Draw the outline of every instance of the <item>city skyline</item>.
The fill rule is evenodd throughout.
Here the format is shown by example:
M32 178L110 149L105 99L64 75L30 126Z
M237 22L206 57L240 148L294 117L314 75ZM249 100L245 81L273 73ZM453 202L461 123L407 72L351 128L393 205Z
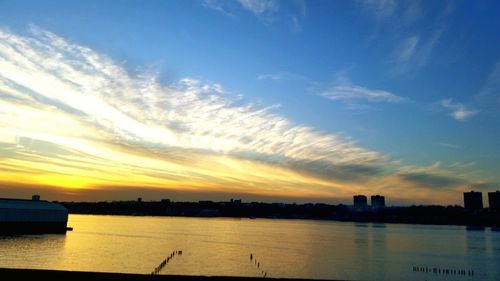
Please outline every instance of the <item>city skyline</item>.
M494 192L500 185L500 121L500 37L499 4L493 1L470 2L370 1L229 1L203 0L199 1L137 2L90 1L69 3L62 1L0 1L0 160L0 197L26 197L38 193L50 200L69 201L172 198L178 200L241 198L247 201L319 202L340 203L351 202L353 194L384 194L391 205L426 204L463 205L463 191Z

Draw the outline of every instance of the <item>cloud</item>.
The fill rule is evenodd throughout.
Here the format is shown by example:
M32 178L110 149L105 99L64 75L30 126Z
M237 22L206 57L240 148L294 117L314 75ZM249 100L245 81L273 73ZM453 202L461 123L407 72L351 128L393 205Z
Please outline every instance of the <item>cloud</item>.
M481 104L482 108L487 109L496 113L500 107L500 59L498 59L493 66L482 87L479 93L475 95L476 100L478 100Z
M399 178L406 182L410 183L417 187L426 188L431 188L444 189L460 187L472 182L459 175L460 171L462 174L465 172L464 168L470 168L471 164L454 163L444 167L440 162L436 162L429 166L422 166L418 167L412 166L402 166L396 174Z
M424 172L412 172L410 173L403 173L399 175L403 180L414 183L418 186L421 186L435 188L447 188L449 187L467 183L467 182L455 176L447 176Z
M267 80L275 82L287 82L292 81L299 82L307 84L311 86L319 86L319 83L303 75L287 72L276 72L278 73L264 74L257 76L257 80L263 80L261 81Z
M439 142L436 144L442 147L454 149L461 149L464 147L462 146L457 144L441 142Z
M393 0L355 0L355 3L363 9L374 17L378 19L382 19L387 18L392 16L396 10L397 6L397 2Z
M347 189L347 179L336 170L349 171L353 178L360 174L365 178L385 164L385 155L360 147L352 140L339 134L322 132L310 127L296 124L273 112L273 106L265 107L248 103L233 97L220 84L203 82L192 78L185 78L169 85L160 84L153 75L146 73L133 76L110 58L89 48L71 43L50 32L32 26L30 36L19 36L0 28L0 141L1 154L5 157L0 164L0 180L8 178L22 178L26 181L75 188L85 188L110 184L127 186L138 185L150 187L220 190L230 187L240 192L291 193L307 196L319 196ZM52 144L29 149L21 139ZM319 163L305 169L308 163Z
M302 31L302 23L305 19L307 15L307 6L305 0L297 0L284 2L280 2L276 0L240 0L236 1L226 0L201 0L201 5L208 9L214 10L232 18L235 18L239 11L243 10L252 14L258 18L258 20L269 28L284 28L293 33L297 33ZM283 10L280 6L280 4L286 5Z
M203 7L214 10L228 16L233 17L233 13L230 12L231 8L229 3L227 1L213 0L202 0L201 3Z
M443 25L432 32L430 36L425 38L417 35L413 35L405 39L403 43L395 50L394 71L396 74L400 74L418 70L428 64L430 60L433 51L439 42L442 35L446 31L446 26Z
M399 74L406 73L418 70L427 65L431 60L433 52L440 42L442 37L449 28L450 20L450 16L453 10L453 5L450 1L437 17L431 27L429 32L424 32L421 34L407 36L407 32L402 34L405 38L401 40L403 42L397 46L394 51L395 59L393 59L394 65L394 73ZM408 6L403 14L404 20L409 23L416 21L420 14L419 4L412 4Z
M449 115L458 121L466 121L466 120L471 118L480 112L479 111L479 110L468 109L467 107L462 104L457 102L452 102L454 101L450 98L448 99L444 99L439 102L440 106L445 109L449 111L450 111Z
M290 75L289 73L279 72L281 73L267 74L258 75L257 80L267 80L278 81L287 79L291 78L295 78L295 75Z
M402 61L407 61L411 59L415 53L419 39L419 37L417 36L410 36L406 41L399 52L399 60Z
M275 0L238 0L238 1L242 7L253 13L258 16L266 13L270 13L275 12L278 10L279 6L277 1Z
M406 99L389 92L388 91L371 89L357 85L353 85L349 83L341 83L321 93L319 95L331 100L336 101L348 101L346 102L355 101L381 102L398 103L405 101Z

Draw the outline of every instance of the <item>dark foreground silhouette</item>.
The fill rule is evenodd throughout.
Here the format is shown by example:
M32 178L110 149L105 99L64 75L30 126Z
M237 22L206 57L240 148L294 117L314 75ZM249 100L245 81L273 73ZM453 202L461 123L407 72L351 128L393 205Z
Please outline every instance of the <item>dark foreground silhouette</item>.
M156 280L181 281L193 281L197 280L202 281L229 281L233 280L238 281L280 280L283 281L305 281L310 279L271 278L253 277L214 276L200 276L178 275L156 275L136 274L114 273L86 272L50 270L26 269L12 269L0 268L0 275L3 280L14 280L15 277L18 280L61 280L86 281L90 280L94 281L101 280L112 281L110 280L131 281Z

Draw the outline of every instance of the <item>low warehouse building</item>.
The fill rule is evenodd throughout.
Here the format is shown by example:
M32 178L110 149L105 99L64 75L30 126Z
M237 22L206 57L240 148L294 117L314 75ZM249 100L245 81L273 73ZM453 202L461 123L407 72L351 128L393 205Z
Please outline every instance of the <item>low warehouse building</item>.
M68 214L68 210L60 204L48 202L49 201L39 200L39 195L34 195L32 200L14 199L0 198L0 234L7 234L30 233L65 233L67 229Z

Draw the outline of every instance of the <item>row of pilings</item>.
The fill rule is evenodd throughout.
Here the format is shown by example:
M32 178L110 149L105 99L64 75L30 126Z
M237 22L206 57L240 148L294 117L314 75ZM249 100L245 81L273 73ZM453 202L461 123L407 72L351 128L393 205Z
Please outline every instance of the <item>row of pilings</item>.
M268 274L268 272L262 268L260 261L258 261L256 257L255 257L252 252L250 255L250 261L256 268L259 271L263 278L266 278Z
M167 257L156 267L154 269L151 273L152 275L156 275L160 273L167 264L177 255L182 255L182 250L177 250L175 251L174 251Z
M455 269L445 268L429 267L425 267L413 266L413 269L412 267L413 272L420 272L437 274L442 275L450 275L469 276L474 276L474 270L470 269Z

